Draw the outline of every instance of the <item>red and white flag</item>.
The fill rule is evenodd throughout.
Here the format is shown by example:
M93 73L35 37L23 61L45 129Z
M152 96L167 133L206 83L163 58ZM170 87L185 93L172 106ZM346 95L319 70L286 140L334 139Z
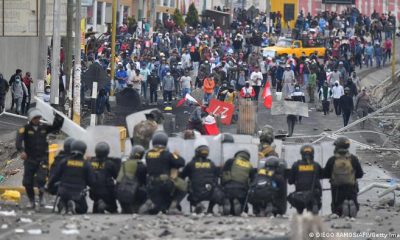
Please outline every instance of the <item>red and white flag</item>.
M268 109L271 109L272 105L272 97L271 92L270 85L269 81L266 81L266 84L264 90L262 94L263 100L264 98L264 104L263 102L264 106Z
M185 96L185 97L178 101L177 105L175 106L178 107L182 105L187 101L191 102L192 103L200 105L197 100L188 93Z

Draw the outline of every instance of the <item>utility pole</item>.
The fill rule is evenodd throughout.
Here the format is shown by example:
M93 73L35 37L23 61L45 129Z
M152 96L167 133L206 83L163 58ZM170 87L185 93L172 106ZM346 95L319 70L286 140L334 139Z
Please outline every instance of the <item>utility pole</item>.
M67 37L66 35L65 54L65 61L64 65L65 81L65 88L67 100L65 102L65 109L68 114L68 117L72 118L71 117L71 113L72 103L71 105L72 97L72 93L71 91L72 87L70 86L72 81L72 62L73 40L72 34L73 28L73 20L74 4L74 0L68 0L67 5L67 22L66 31Z
M50 103L56 105L60 104L59 103L59 81L60 59L60 49L61 45L60 40L60 0L54 0L53 11L53 40L52 57L51 78L52 76L51 84Z
M271 0L266 0L266 21L267 27L266 25L268 34L269 36L270 30L270 21L271 5Z
M116 32L117 12L117 0L113 0L112 7L112 27L111 32L112 36L111 49L111 86L113 86L114 79L115 73L115 54L116 36ZM113 98L110 98L110 102L114 100L114 92L113 87L112 87L110 95Z
M47 49L46 28L46 0L40 0L40 4L39 29L39 49L38 70L38 79L36 87L36 94L38 98L42 98L44 93L44 85L47 74Z
M394 30L392 36L393 41L392 44L392 70L392 84L395 84L396 82L395 70L396 66L396 26L394 26Z
M151 26L151 32L153 32L154 31L155 21L156 23L155 18L155 0L151 0L150 3L150 18L149 23Z
M76 0L75 26L75 55L74 74L73 97L73 121L78 124L80 124L81 100L80 98L81 94L81 0Z

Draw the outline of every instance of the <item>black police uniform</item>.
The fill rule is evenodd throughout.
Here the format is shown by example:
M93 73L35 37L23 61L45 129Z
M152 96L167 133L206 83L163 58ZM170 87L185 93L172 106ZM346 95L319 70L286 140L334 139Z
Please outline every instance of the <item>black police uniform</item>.
M95 158L90 161L95 177L95 182L91 188L89 194L90 198L94 201L93 206L93 213L104 213L99 208L99 203L101 199L105 204L105 210L111 213L116 213L118 208L116 203L115 192L115 185L114 181L117 177L119 169L117 164L111 159L107 158L103 159L99 158Z
M176 188L174 183L170 177L171 171L173 169L179 169L185 165L185 160L177 154L172 153L164 148L157 147L152 149L147 152L145 157L146 161L148 178L147 187L148 198L155 204L158 211L163 211L168 209L170 205L173 200L180 202L184 197L186 193L184 191L180 191Z
M345 200L353 200L358 210L359 210L359 204L357 199L358 191L358 184L352 185L348 185L336 186L331 183L331 187L332 201L331 208L332 212L340 216L341 216L342 212L342 205ZM360 163L358 158L354 155L350 153L351 162L354 172L356 180L362 178L364 174ZM329 158L323 172L323 177L330 179L332 176L334 163L337 157L333 156Z
M282 204L278 197L285 194L285 190L286 180L282 175L276 174L274 170L268 169L264 167L259 169L250 187L249 196L249 201L253 206L253 212L257 214L264 210L270 214L280 214L285 206L282 207ZM271 209L267 209L270 205Z
M60 200L64 206L67 206L69 200L74 201L76 206L75 211L79 214L83 214L87 212L88 208L87 203L85 197L84 191L87 186L93 186L95 181L95 177L93 171L91 167L90 162L84 160L83 155L79 154L73 154L71 157L63 161L56 170L54 175L49 180L48 184L50 189L56 182L60 182L58 189L58 195L60 196Z
M34 126L30 123L19 129L17 134L16 143L16 149L20 152L24 151L27 155L27 158L24 162L24 166L23 185L30 201L34 203L34 182L39 188L40 192L40 196L42 196L48 172L48 151L49 145L47 141L47 135L61 129L64 119L59 115L57 113L52 126L41 124L37 126ZM36 183L35 180L35 174L36 176Z
M218 183L219 173L219 168L209 159L205 159L201 157L194 157L191 162L186 165L181 173L181 177L184 179L188 177L190 181L189 192L188 200L192 206L195 206L203 201L211 201L207 212L212 213L213 207L215 203L222 205L224 196L221 188Z
M305 160L299 160L293 164L289 174L288 179L289 184L295 184L295 192L289 195L289 202L291 202L292 206L296 208L298 213L300 214L306 209L311 212L313 211L313 206L315 203L320 211L322 204L321 200L322 196L322 189L320 181L322 178L323 174L321 166L316 162L312 162L310 163Z

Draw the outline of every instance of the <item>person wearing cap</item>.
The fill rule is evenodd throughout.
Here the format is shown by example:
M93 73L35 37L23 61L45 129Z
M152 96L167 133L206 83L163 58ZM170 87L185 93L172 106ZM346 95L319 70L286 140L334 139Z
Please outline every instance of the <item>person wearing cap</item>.
M240 97L245 99L249 99L249 100L254 98L256 95L254 88L251 86L249 81L246 81L245 86L241 89L240 93Z
M290 95L292 91L294 83L295 83L295 77L294 73L289 64L287 64L285 68L285 70L283 74L283 83L282 96L284 96L284 98L290 98Z
M368 112L371 106L370 103L370 98L368 94L367 95L367 90L364 86L360 94L357 96L355 106L355 110L357 113L359 118L362 118L368 115ZM363 121L361 126L363 130L364 128L365 121Z
M344 95L341 96L339 100L339 106L341 110L343 118L344 123L344 127L347 126L352 112L353 112L354 108L354 104L353 99L350 95L350 90L347 86L344 90Z
M116 86L116 90L119 91L120 91L127 87L128 74L127 73L124 69L123 65L120 61L118 64L118 69L115 74Z
M159 87L158 87L160 83L160 78L157 74L157 71L154 69L151 73L149 77L148 76L148 81L150 88L150 105L157 105L158 100L158 96L157 91Z
M46 125L41 123L42 114L38 108L31 108L28 113L28 118L29 122L18 130L16 140L16 149L21 154L20 157L24 162L23 187L24 185L29 201L28 208L35 208L35 195L34 190L35 182L39 189L39 203L41 207L44 206L44 201L43 197L47 174L48 166L48 150L49 146L47 139L48 134L53 133L61 129L63 124L64 118L55 112L54 120L52 125Z

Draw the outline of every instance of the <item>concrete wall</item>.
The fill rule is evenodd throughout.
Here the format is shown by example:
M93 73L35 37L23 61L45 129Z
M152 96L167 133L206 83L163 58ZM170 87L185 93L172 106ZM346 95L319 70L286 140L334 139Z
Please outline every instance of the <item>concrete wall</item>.
M31 72L34 81L36 81L38 77L38 67L39 41L38 37L0 37L0 71L3 75L5 79L9 80L11 76L15 73L15 70L19 68L23 71L23 76L27 71Z

